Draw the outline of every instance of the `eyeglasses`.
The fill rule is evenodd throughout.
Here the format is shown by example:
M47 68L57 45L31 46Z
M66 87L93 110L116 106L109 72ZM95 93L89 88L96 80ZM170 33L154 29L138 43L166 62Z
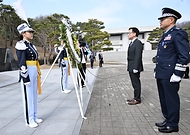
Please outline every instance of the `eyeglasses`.
M161 22L167 19L170 19L170 17L166 17L161 19L160 18L160 22Z

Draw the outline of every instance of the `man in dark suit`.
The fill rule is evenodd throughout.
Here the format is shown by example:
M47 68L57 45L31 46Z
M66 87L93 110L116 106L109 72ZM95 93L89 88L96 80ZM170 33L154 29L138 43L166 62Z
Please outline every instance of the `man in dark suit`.
M128 39L131 40L131 41L128 48L128 55L127 59L128 61L128 65L127 70L129 71L129 75L132 83L132 85L134 89L134 97L133 99L129 99L127 100L129 105L133 105L140 104L141 102L141 85L140 76L140 72L143 71L142 55L143 49L143 45L139 39L137 38L139 34L139 30L135 27L131 27L130 29L129 27Z
M189 49L189 58L187 66L185 71L184 76L183 78L186 79L190 78L189 77L189 72L190 60L190 47Z
M155 123L155 125L159 127L158 130L165 133L178 132L179 130L178 126L180 114L180 98L178 92L180 87L180 83L185 71L189 56L189 45L188 36L186 32L180 28L177 28L175 24L176 24L177 19L181 19L181 14L178 12L172 9L168 8L163 8L162 11L162 16L157 19L160 20L160 28L164 30L165 31L162 36L161 40L159 42L157 50L156 61L155 76L157 84L160 102L162 113L164 117L165 118L163 122L159 123Z
M100 50L98 55L99 59L99 66L101 69L103 62L103 55L101 50Z

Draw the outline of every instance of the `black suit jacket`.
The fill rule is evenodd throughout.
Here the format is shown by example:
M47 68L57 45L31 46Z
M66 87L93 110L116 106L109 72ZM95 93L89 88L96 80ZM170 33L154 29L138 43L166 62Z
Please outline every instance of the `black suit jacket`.
M127 58L128 62L127 70L130 72L133 72L133 69L139 70L137 71L140 72L144 70L143 68L142 59L143 45L140 40L136 39L135 39L131 46L128 47L128 54Z

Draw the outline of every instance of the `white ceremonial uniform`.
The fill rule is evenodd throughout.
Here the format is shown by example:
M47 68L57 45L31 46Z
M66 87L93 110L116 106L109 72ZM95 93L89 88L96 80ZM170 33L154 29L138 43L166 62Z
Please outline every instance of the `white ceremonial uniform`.
M60 82L61 86L61 90L64 91L64 90L68 90L68 60L63 60L66 66L64 67L61 65L60 64L60 69L61 73L60 71L61 75Z
M60 79L61 91L65 93L68 93L72 91L68 90L68 61L67 54L66 50L63 45L61 45L57 48L55 48L55 52L58 53L61 51L60 56L59 54L59 59L60 75Z
M37 82L38 70L36 64L38 56L38 55L37 51L34 45L27 41L22 40L18 42L17 41L16 46L15 46L19 64L21 80L21 87L23 102L24 113L26 125L28 125L32 123L36 123L37 117L36 118L37 110L37 92L38 86Z

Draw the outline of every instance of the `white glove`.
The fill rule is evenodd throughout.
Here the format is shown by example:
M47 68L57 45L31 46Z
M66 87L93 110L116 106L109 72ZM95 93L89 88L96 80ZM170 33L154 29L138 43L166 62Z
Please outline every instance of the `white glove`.
M170 79L170 82L177 82L181 81L181 77L177 76L174 74L173 74Z
M64 45L60 45L58 48L59 51L63 51L64 47Z
M61 51L64 49L63 46L60 46L59 49Z
M23 83L26 85L29 86L30 84L30 82Z
M134 69L133 68L133 73L138 73L138 70Z
M30 83L29 75L28 72L28 68L27 70L26 66L22 66L20 67L21 71L20 69L20 74L22 78L25 85L29 85Z
M63 68L66 67L66 64L64 60L62 58L61 63Z

